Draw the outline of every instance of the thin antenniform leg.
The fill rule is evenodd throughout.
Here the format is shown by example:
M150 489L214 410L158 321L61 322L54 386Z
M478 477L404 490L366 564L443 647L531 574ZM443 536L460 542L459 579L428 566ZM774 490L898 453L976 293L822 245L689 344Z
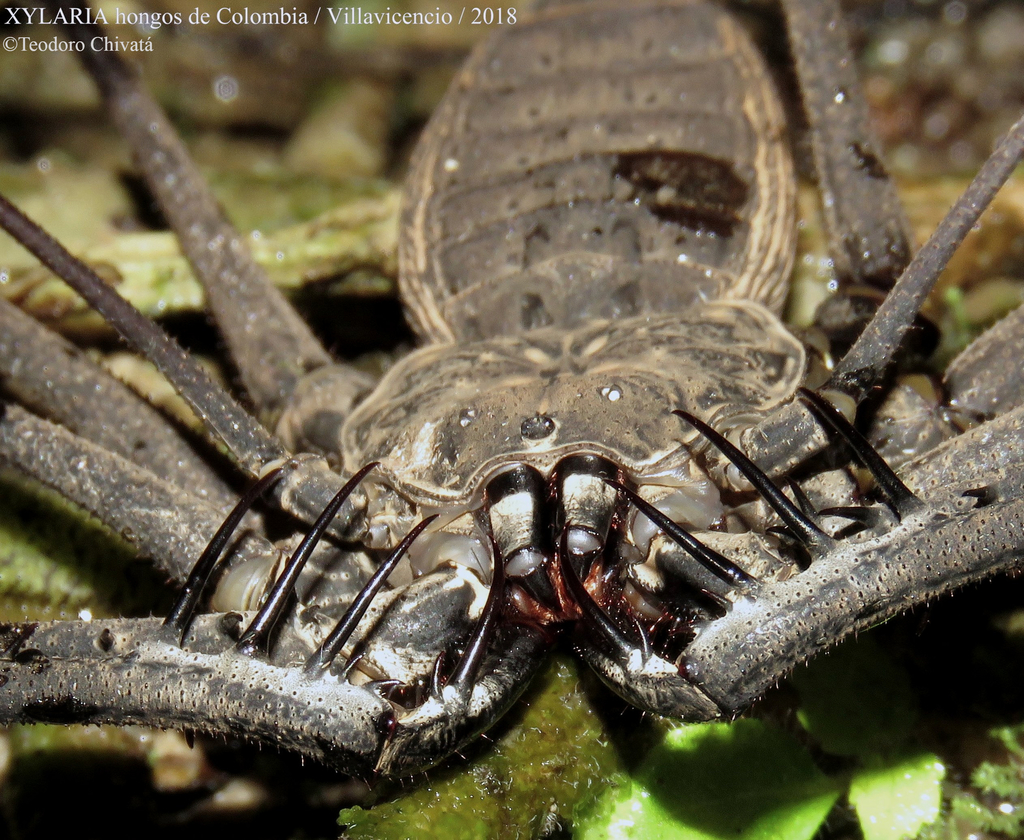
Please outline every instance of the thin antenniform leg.
M332 361L312 332L257 265L243 240L222 212L170 122L125 61L116 53L85 50L79 55L99 87L114 122L127 140L151 188L204 289L247 392L262 413L278 409L303 374ZM95 24L75 23L68 25L68 36L89 45L103 31ZM55 0L54 5L63 9L67 20L78 20L72 13L81 0Z
M860 401L870 388L884 375L925 299L954 252L1024 156L1024 117L1020 117L1000 141L996 149L978 172L965 192L941 222L904 272L871 321L835 370L826 388L843 391Z
M63 246L0 195L0 225L28 250L70 285L120 333L135 349L153 362L187 401L203 422L227 447L249 473L255 476L266 462L286 457L284 448L225 391L213 383L200 365L195 361L171 338L126 301L87 266L68 252Z
M884 376L924 300L950 257L1024 155L1024 120L1023 116L1010 129L968 187L906 269L855 344L839 364L822 390L836 390L851 396L859 403L873 386ZM746 453L768 473L775 474L825 448L830 441L808 407L800 401L793 401L771 415L744 435Z
M202 367L162 330L133 307L83 263L0 195L0 225L81 295L137 350L157 366L179 394L185 398L213 436L222 442L251 476L258 478L265 464L285 458L289 455L282 445L274 438L225 391L213 383ZM320 458L301 462L279 486L278 495L284 509L304 519L314 519L341 484L341 477L331 471ZM340 512L332 531L344 536L359 507L350 505Z

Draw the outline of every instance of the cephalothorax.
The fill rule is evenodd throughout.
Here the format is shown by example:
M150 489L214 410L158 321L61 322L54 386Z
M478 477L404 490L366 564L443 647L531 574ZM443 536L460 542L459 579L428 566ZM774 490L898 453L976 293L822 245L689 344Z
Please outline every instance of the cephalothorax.
M139 162L203 280L249 396L276 425L277 439L198 372L191 360L5 203L1 221L160 366L238 463L288 511L317 525L287 560L250 519L206 613L195 614L216 551L190 572L232 498L215 474L118 386L72 359L67 385L55 386L30 362L62 355L59 345L9 305L0 309L5 390L25 406L63 422L71 432L9 401L0 420L0 457L126 532L186 588L170 619L7 625L3 630L0 720L142 722L243 735L290 748L354 774L405 774L438 762L484 730L515 701L557 632L576 626L578 651L619 694L645 710L692 720L736 714L798 663L845 635L965 581L1013 566L1021 554L1020 401L1004 379L974 375L1009 342L983 337L955 367L955 396L998 416L905 465L900 481L823 395L799 391L809 368L804 347L778 319L793 258L795 185L781 107L762 61L742 26L717 4L679 1L620 8L610 4L552 5L476 50L446 98L413 159L401 247L403 301L425 346L398 363L379 383L331 361L283 300L271 291L210 199L170 129L127 69L109 56L86 54L115 118L137 147ZM790 0L786 10L840 274L890 285L910 254L892 189L871 149L834 5ZM823 391L850 413L886 369L938 264L1019 158L1023 132L1019 123L954 215L906 273L863 338L841 362ZM825 447L831 437L846 438L880 485L876 501L864 501L841 470L813 470L787 495L742 453L778 474ZM317 548L327 530L363 548ZM120 426L98 422L115 403ZM377 575L374 550L390 555Z

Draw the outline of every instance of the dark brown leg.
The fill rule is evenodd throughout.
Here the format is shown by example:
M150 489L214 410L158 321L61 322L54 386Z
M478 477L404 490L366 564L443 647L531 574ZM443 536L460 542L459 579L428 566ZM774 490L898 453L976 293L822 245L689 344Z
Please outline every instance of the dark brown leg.
M246 390L261 416L275 413L293 390L298 379L306 372L329 363L330 358L311 331L258 266L238 232L225 217L166 115L141 83L136 72L116 54L86 51L80 56L99 87L113 121L130 146L149 187L166 216L207 295L211 309ZM79 23L68 28L69 35L89 43L99 28ZM69 8L76 4L60 2L58 6Z
M0 460L40 483L56 490L67 499L88 511L131 542L140 553L151 558L174 579L182 582L223 519L223 511L122 457L73 434L60 426L35 416L19 406L0 402ZM276 550L265 540L251 533L240 542L239 554L245 557L261 556L276 559Z
M909 228L893 184L881 161L868 122L868 115L838 0L781 0L809 128L814 161L835 271L841 280L890 287L909 262L911 254Z
M36 322L12 304L0 298L0 374L5 392L41 416L60 423L75 434L150 470L217 507L231 506L235 494L196 452L190 443L155 409L135 393L84 356L80 350Z

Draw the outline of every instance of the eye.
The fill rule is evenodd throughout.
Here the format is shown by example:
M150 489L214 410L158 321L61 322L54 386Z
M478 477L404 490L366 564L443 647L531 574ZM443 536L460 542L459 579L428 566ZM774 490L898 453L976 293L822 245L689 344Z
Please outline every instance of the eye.
M524 419L521 425L521 435L524 440L528 440L535 441L542 440L552 435L556 429L556 423L552 418L546 415L538 415Z

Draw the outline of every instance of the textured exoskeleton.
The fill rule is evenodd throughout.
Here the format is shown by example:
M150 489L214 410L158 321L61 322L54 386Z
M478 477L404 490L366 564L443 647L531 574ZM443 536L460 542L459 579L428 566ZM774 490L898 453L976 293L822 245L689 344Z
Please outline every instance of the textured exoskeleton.
M205 613L195 612L216 552L195 563L218 529L232 493L155 414L6 303L0 309L0 357L8 396L0 422L0 459L58 490L128 536L185 587L171 618L6 625L3 630L0 720L141 723L239 735L281 745L354 774L407 774L434 764L477 736L514 703L560 631L575 628L574 646L610 687L639 708L692 721L734 715L801 662L844 636L954 587L1015 566L1021 555L1021 407L1003 384L986 385L986 362L1021 335L1016 321L982 339L953 365L952 395L997 416L919 456L895 475L825 397L800 390L809 369L805 348L779 319L795 249L795 183L782 104L757 49L738 20L716 3L654 0L644 4L552 4L476 48L419 143L409 179L400 252L402 300L423 343L376 383L331 359L260 273L211 200L175 135L130 70L108 54L83 55L200 276L250 398L277 427L276 438L207 379L188 356L5 202L1 223L83 294L124 337L156 362L242 469L285 510L316 525L298 549L270 544L252 513ZM837 268L846 277L892 284L910 253L895 197L872 149L833 3L784 2ZM849 413L884 373L936 270L1021 154L1020 123L958 209L902 276L866 333L821 392ZM802 473L793 501L734 445L777 474L839 438L846 438L877 479L879 494L861 498L845 470ZM315 547L325 531L364 547ZM839 80L824 76L839 55Z

